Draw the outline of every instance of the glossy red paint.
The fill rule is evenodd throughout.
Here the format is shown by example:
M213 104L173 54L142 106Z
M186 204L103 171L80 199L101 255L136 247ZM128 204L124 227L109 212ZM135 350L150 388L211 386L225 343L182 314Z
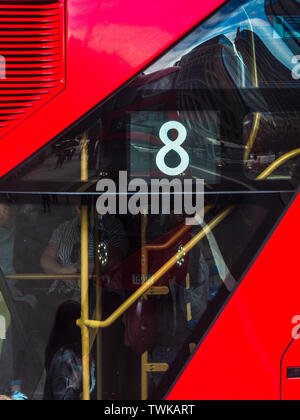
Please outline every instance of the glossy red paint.
M0 141L0 177L5 174L73 123L144 67L222 4L226 0L211 0L207 2L200 2L196 0L187 0L181 2L153 0L149 2L142 0L95 0L91 1L75 0L67 1L66 89L11 132Z
M7 2L1 3L0 12L0 98L1 105L0 110L0 139L38 109L62 91L65 86L65 56L64 52L65 42L64 34L65 28L65 9L64 0L46 1L41 5L39 1L26 4L20 0L14 4Z
M255 263L214 325L184 372L169 395L168 399L268 399L275 400L280 398L280 379L281 359L292 339L292 332L295 327L292 321L295 316L300 314L299 291L299 277L295 265L299 260L299 243L300 227L299 223L300 203L300 194L271 238L257 259ZM286 354L283 365L283 398L300 398L300 379L286 381L286 366L300 366L300 341L296 341Z
M297 337L288 348L282 360L281 374L282 378L281 389L281 394L282 400L300 400L300 362L299 358L300 352L300 334ZM289 368L293 368L297 370L296 377L288 377L287 373ZM300 312L299 310L297 325L298 330L300 327L299 322L300 316Z

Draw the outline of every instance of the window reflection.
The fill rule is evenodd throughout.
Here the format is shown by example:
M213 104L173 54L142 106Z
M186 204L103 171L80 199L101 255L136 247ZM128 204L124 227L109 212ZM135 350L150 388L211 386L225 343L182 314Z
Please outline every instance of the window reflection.
M242 195L223 198L212 197L206 202L212 206L205 218L205 223L209 223L228 202L235 202L236 210L158 281L157 286L166 288L162 294L148 297L147 302L140 301L136 304L110 328L102 331L103 394L105 398L139 398L140 386L140 355L147 349L149 363L164 363L169 365L171 374L182 354L187 357L191 343L198 341L192 338L207 317L211 322L221 296L227 296L233 291L245 269L284 208L281 198L274 194L266 200L263 196L248 198ZM0 281L3 299L8 309L15 308L7 325L7 339L2 342L1 363L1 390L6 393L16 390L34 398L43 398L43 385L44 357L58 312L67 302L80 303L80 220L78 216L81 203L71 202L67 205L64 197L49 196L49 207L45 211L43 197L35 197L24 203L18 198L17 202L1 204L1 267L3 274ZM143 279L141 268L141 216L130 216L101 218L93 213L95 203L90 203L89 222L90 317L95 314L97 266L101 269L102 305L103 320L108 316L141 285ZM148 216L146 238L149 249L148 260L148 276L152 275L184 245L201 230L203 226L185 228L181 236L169 246L162 249L184 225L184 218L179 215ZM149 395L158 392L166 379L165 372L149 374ZM95 346L91 354L91 366L96 362L97 354ZM48 362L48 375L55 375ZM54 366L60 365L60 359L53 359ZM47 377L47 387L52 379ZM47 388L47 396L53 392ZM22 330L27 340L23 341ZM80 355L68 354L71 358ZM33 361L34 353L39 357Z
M295 79L294 58L299 52L299 5L287 0L277 0L233 1L205 22L160 59L65 134L55 140L1 183L0 226L0 267L3 273L1 277L0 314L6 318L7 339L1 341L1 392L19 392L35 398L42 398L45 382L45 351L50 349L51 358L46 359L46 399L79 399L81 392L81 367L78 330L74 329L68 342L54 340L66 327L57 321L61 313L69 313L73 324L80 300L81 248L80 214L82 206L88 206L89 317L94 320L96 304L101 305L101 318L105 319L206 226L231 205L232 212L156 282L157 289L137 302L109 328L103 329L100 343L102 356L99 360L99 339L92 341L90 360L92 398L100 398L97 389L101 379L103 399L139 399L142 387L141 356L151 371L147 372L146 393L148 398L162 398L190 355L192 349L209 329L218 313L238 285L252 260L263 245L299 186L299 79ZM171 206L170 214L129 215L123 214L99 216L96 211L96 183L103 178L117 180L120 171L127 171L131 178L144 178L149 184L152 179L167 177L157 165L156 157L163 144L159 135L161 126L169 120L184 124L188 134L184 147L191 163L179 179L204 179L206 214L202 225L185 227L185 214L177 214ZM57 366L65 372L69 364L74 365L77 381L72 389L53 390ZM88 182L81 183L81 151L83 137L88 137ZM178 154L169 152L165 163L172 167L178 166ZM101 302L97 293L97 286L101 288ZM267 168L269 174L258 179ZM7 191L19 192L7 196ZM97 367L101 378L96 375Z

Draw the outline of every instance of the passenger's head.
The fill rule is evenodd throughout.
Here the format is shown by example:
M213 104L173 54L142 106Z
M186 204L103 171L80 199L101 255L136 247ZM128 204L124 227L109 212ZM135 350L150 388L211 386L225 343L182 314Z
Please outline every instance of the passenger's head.
M0 227L8 228L13 226L15 221L15 209L13 206L6 204L0 203Z
M11 400L9 401L13 400L7 396L3 395L0 395L0 401L3 400Z
M76 355L81 356L81 329L76 325L76 321L81 317L81 307L79 303L72 301L67 301L60 306L57 312L53 328L46 351L46 370L50 367L51 362L57 351L63 348L73 351Z

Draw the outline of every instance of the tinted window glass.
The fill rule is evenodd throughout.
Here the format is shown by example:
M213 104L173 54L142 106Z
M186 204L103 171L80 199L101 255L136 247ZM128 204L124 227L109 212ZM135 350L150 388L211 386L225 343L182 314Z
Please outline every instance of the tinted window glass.
M58 307L75 317L77 307L67 302L80 302L81 244L80 211L88 206L88 241L90 317L105 319L145 282L156 274L156 281L147 298L141 298L109 327L104 329L101 338L91 348L90 358L92 395L97 399L102 381L102 398L161 398L170 386L194 347L213 324L217 315L242 280L245 272L286 210L299 186L300 167L299 124L300 107L299 32L300 4L284 0L229 1L229 3L77 124L1 181L3 208L0 242L3 251L0 266L3 270L0 309L7 323L7 339L2 342L2 360L12 359L7 381L36 378L23 388L30 395L37 395L46 346L51 351L46 354L47 379L46 398L59 398L51 384L55 378L50 368L51 360L59 365L61 346L55 347L50 335ZM22 373L23 378L15 378L15 363L30 353L20 338L18 319L13 307L24 317L25 330L38 336L37 347L41 361L39 367L31 360L28 365L35 374ZM106 184L108 215L99 214L99 180ZM44 324L36 316L37 326L27 318L42 311L36 305L22 306L27 295L43 306ZM81 354L77 347L78 337L75 331L69 349L79 368ZM152 187L155 180L174 183L159 189L158 207ZM196 198L204 197L205 219L198 214ZM158 276L158 271L177 254L177 259ZM194 211L190 212L185 200L192 194ZM199 223L189 226L185 221L196 214ZM196 189L199 180L203 180L205 192ZM127 180L140 188L127 190ZM102 376L95 376L93 369L98 366ZM195 245L185 253L191 239ZM132 197L135 211L128 205ZM101 287L101 300L97 292L97 285ZM20 247L18 258L14 253Z

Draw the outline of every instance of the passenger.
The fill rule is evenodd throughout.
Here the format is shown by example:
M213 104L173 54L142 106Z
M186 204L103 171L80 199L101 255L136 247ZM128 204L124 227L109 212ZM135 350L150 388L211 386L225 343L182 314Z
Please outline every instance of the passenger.
M80 208L76 207L77 217L60 225L53 233L48 245L41 258L41 265L44 271L49 274L66 274L75 275L80 273L81 267L81 245ZM102 217L97 216L100 240L104 247L96 252L100 262L102 274L109 273L111 269L119 265L128 254L128 239L122 224L116 217L109 215ZM103 362L105 371L104 376L104 387L110 388L106 395L111 396L117 394L116 389L118 380L120 349L123 345L122 338L124 328L121 319L108 330L103 332L104 349ZM80 301L81 297L80 286L80 280L58 280L53 282L45 303L45 307L52 305L51 310L54 314L58 306L67 300ZM122 302L124 292L111 290L106 287L103 291L103 317L109 316ZM95 223L90 216L89 224L90 228L88 244L89 272L92 275L95 267L95 249L94 245ZM94 282L90 281L90 307L92 312L95 306L95 299ZM121 271L116 269L112 275L122 279ZM51 318L51 313L49 313L47 323Z
M57 275L75 275L80 273L81 261L81 245L80 208L76 206L77 215L75 218L62 224L53 232L48 245L41 257L40 264L45 273ZM74 279L60 280L58 279L53 282L48 295L56 295L57 298L62 300L71 299L80 302L80 290L79 281ZM91 275L94 268L94 238L91 228L89 234L88 256L89 258L89 271Z
M73 220L63 223L53 232L48 245L41 258L40 263L45 273L57 275L75 275L80 273L81 269L81 238L80 207L76 207L77 215ZM128 240L122 224L117 218L108 215L99 218L99 224L101 241L105 246L107 257L102 259L102 272L106 272L121 262L128 252ZM62 297L80 301L80 284L79 280L70 279L72 280L58 280L54 281L49 293L60 294ZM89 274L93 273L95 265L94 232L93 228L95 224L91 218L89 218L88 258Z
M11 398L8 398L10 397L4 395L0 395L0 401L3 400L11 400Z
M82 392L82 358L81 331L75 321L81 317L81 306L77 302L71 301L67 301L59 307L55 320L54 325L46 351L46 368L47 376L44 393L44 400L80 400ZM92 393L95 387L95 364L92 360L91 365L91 387L90 392Z
M0 203L0 269L5 275L16 274L18 268L21 272L25 272L25 267L21 267L20 260L23 260L27 268L32 267L30 255L27 254L32 253L26 246L24 250L24 242L29 245L22 231L17 228L17 215L14 205ZM23 344L20 345L14 318L12 320L11 326L7 332L7 339L4 343L1 359L1 364L3 369L1 381L3 386L5 386L4 382L11 380L10 392L14 399L28 399L22 392L24 387L29 389L31 380L28 375L26 363L30 353L30 349L25 349ZM22 290L22 284L18 285L16 281L11 280L7 282L15 305L17 315L21 321L25 332L26 329L29 337L33 331L32 320L33 311L37 305L37 300L35 296L29 294L25 294ZM12 360L9 360L9 354L12 354ZM23 258L19 258L22 253ZM13 367L9 368L11 363ZM27 382L26 386L23 381ZM10 371L8 370L12 370L12 376Z

